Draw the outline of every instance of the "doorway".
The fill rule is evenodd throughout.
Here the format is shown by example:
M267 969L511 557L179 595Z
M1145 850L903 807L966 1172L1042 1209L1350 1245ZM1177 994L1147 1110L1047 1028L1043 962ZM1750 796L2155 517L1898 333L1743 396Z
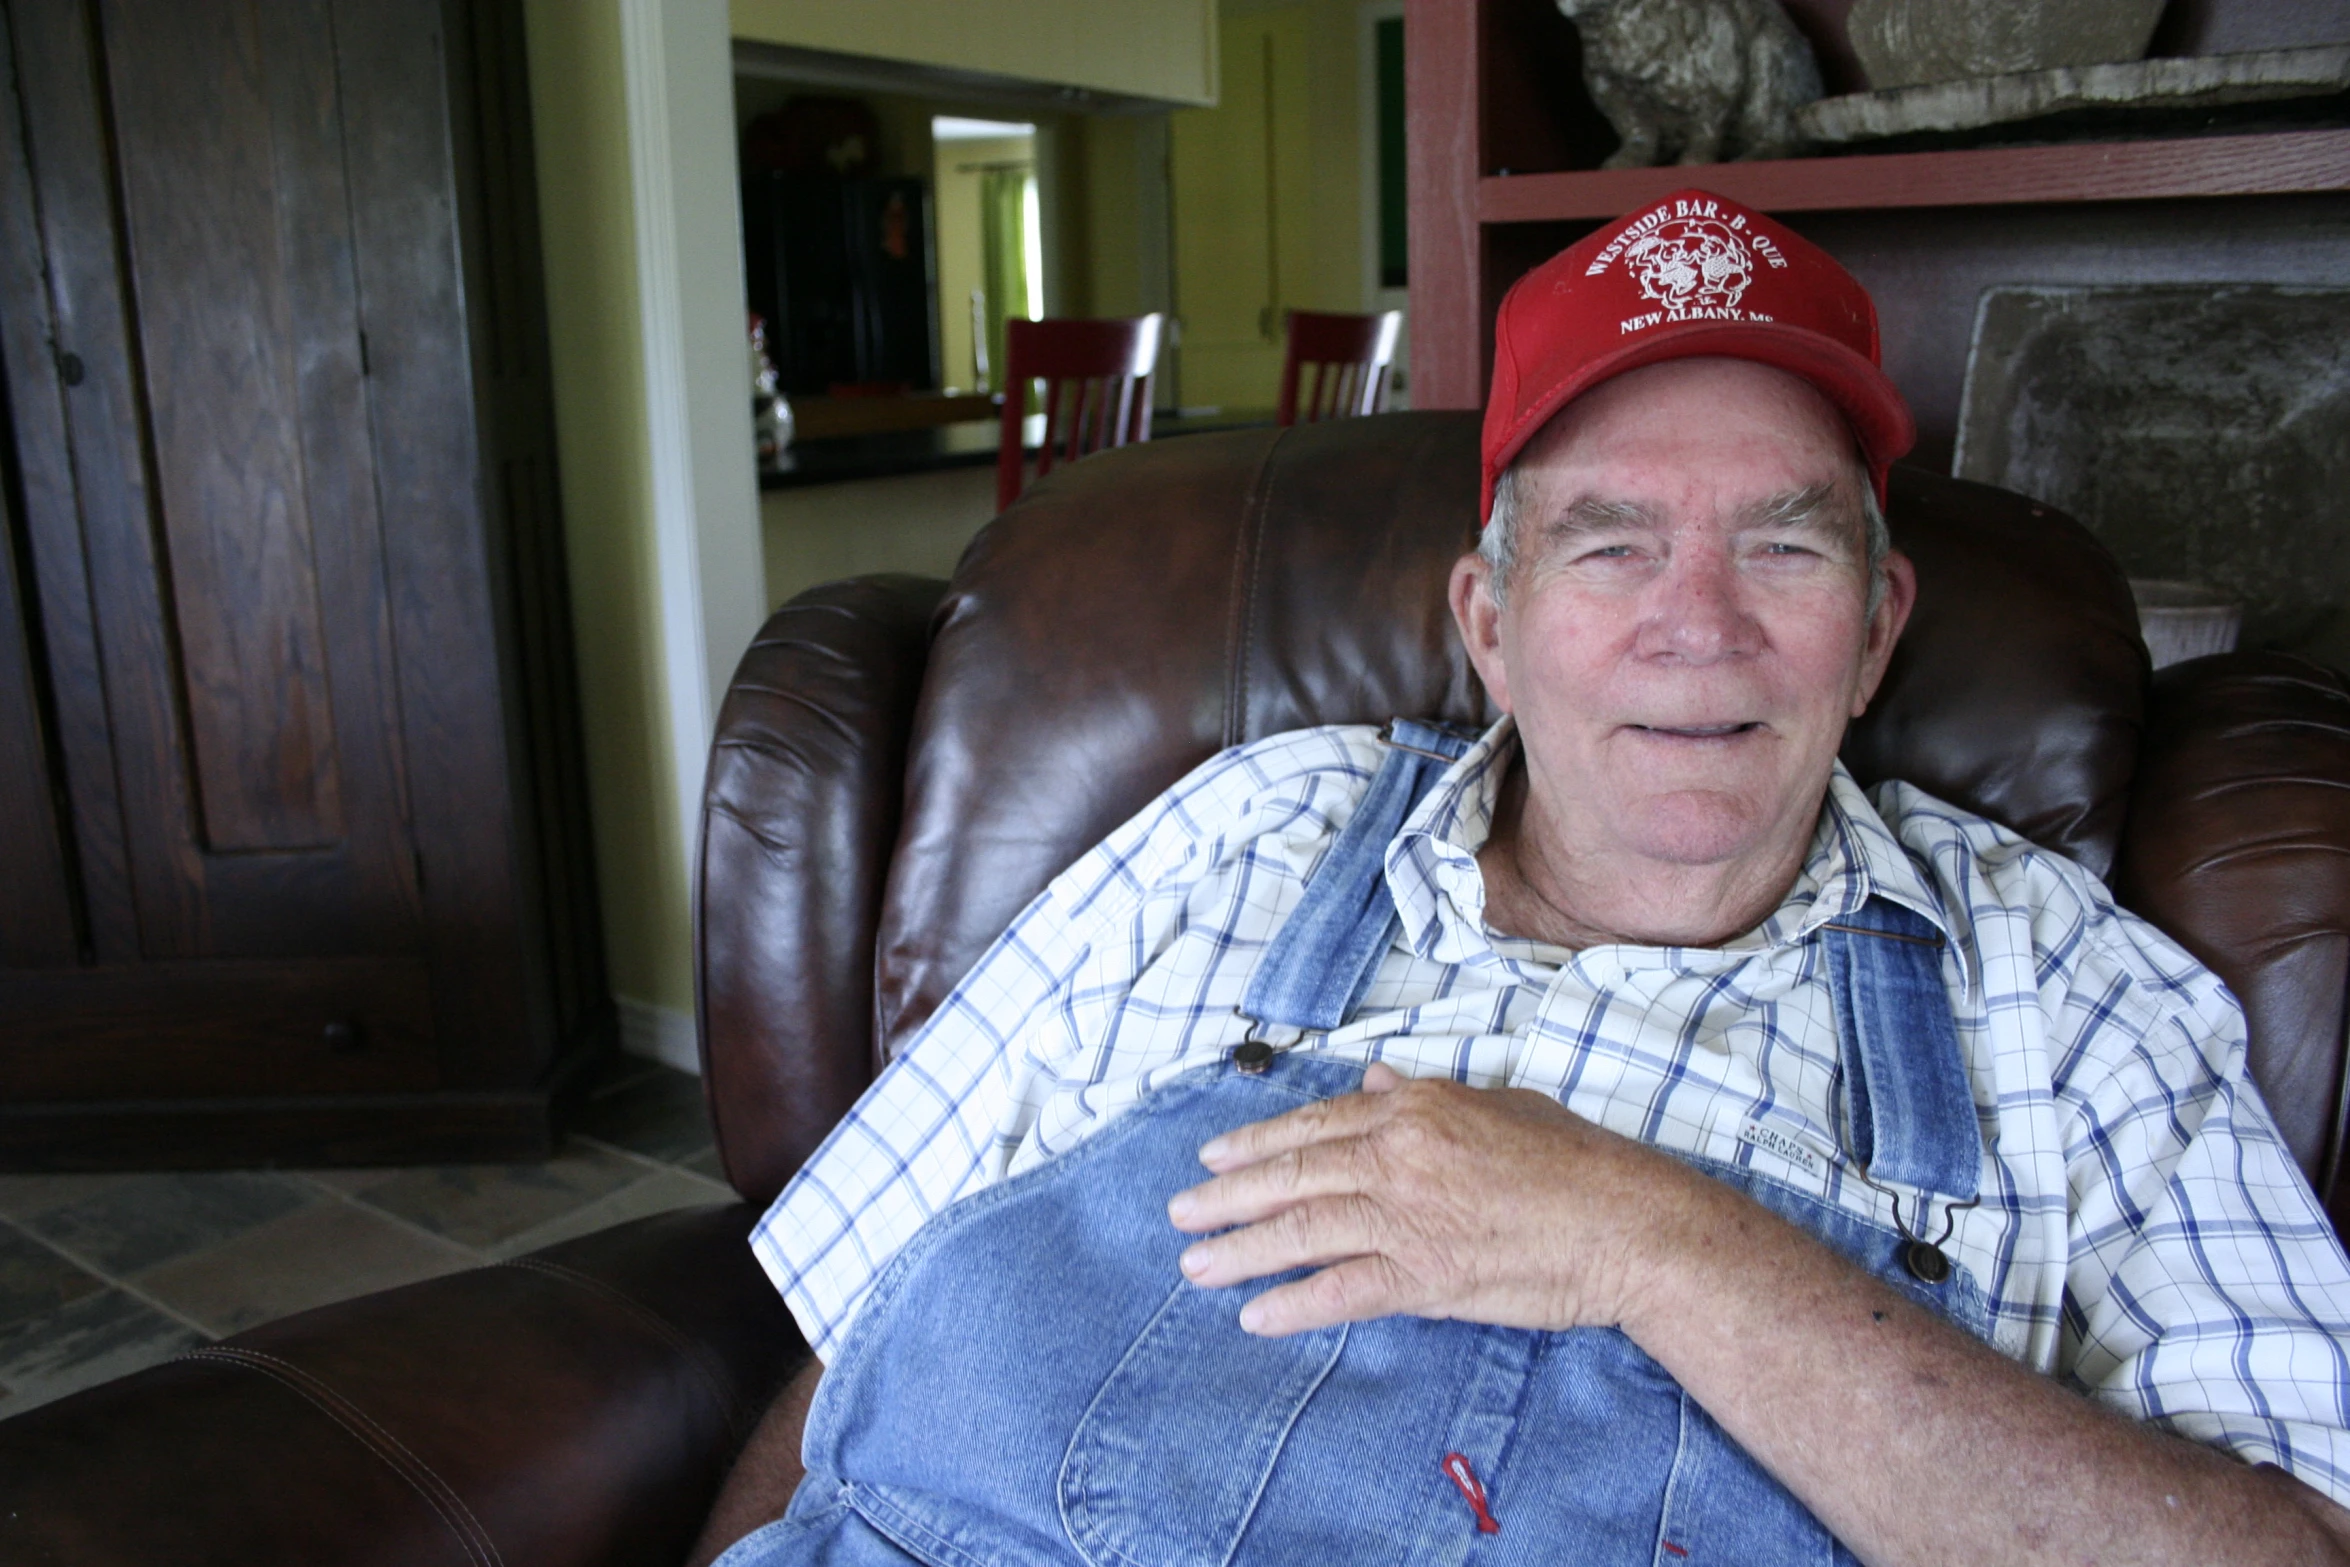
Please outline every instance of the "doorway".
M948 387L988 393L1001 389L1005 322L1011 318L1040 319L1044 313L1042 211L1037 166L1037 127L1032 123L941 115L932 119L942 371Z

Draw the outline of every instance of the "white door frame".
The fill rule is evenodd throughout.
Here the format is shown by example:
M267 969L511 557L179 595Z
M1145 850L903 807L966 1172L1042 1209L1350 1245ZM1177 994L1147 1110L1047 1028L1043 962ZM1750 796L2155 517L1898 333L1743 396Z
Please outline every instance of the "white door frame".
M696 865L700 794L715 717L736 663L765 617L764 569L749 396L728 12L721 0L620 0L653 530L661 618L662 670L682 847L690 883Z
M1405 0L1361 0L1357 18L1358 90L1358 130L1361 219L1362 308L1367 311L1408 310L1408 290L1382 288L1380 258L1380 211L1377 28L1379 21L1403 17ZM1408 407L1408 373L1410 338L1408 318L1397 345L1398 390L1388 406Z

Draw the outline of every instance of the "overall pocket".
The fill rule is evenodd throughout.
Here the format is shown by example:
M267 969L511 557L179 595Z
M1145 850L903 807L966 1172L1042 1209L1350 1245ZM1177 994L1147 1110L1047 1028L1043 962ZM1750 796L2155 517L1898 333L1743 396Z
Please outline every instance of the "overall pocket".
M1348 1334L1344 1325L1276 1339L1255 1337L1239 1327L1238 1315L1253 1289L1205 1289L1181 1282L1167 1298L1103 1384L1073 1433L1059 1476L1059 1505L1070 1540L1093 1567L1220 1567L1232 1556L1299 1413L1338 1360Z

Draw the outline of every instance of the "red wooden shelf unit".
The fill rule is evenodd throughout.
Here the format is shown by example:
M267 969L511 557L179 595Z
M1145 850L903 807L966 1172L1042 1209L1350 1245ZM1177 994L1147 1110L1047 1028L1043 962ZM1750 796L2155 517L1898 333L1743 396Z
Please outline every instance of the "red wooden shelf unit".
M1887 366L1921 416L1920 461L1947 460L1976 298L1997 283L2166 282L2339 283L2350 267L2350 129L2308 129L1600 171L1615 138L1580 87L1580 40L1550 0L1406 0L1412 406L1474 409L1484 401L1493 310L1513 279L1593 226L1679 188L1698 185L1782 215L1847 262L1876 296L1887 325ZM2350 0L2269 9L2263 0L2174 0L2156 51L2198 55L2350 38ZM1862 86L1842 30L1850 0L1782 0L1818 50L1830 93Z

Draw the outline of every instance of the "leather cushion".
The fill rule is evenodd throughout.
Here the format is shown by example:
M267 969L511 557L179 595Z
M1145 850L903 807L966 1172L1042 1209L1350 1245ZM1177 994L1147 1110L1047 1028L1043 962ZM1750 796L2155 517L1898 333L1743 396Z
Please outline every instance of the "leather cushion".
M2130 832L2114 883L2122 901L2170 933L2225 980L2245 1008L2251 1027L2250 1065L2283 1135L2340 1225L2350 1218L2350 1187L2341 1178L2338 1128L2342 1125L2346 971L2350 963L2350 685L2335 671L2280 653L2237 653L2176 664L2156 677L2147 741L2133 802Z

